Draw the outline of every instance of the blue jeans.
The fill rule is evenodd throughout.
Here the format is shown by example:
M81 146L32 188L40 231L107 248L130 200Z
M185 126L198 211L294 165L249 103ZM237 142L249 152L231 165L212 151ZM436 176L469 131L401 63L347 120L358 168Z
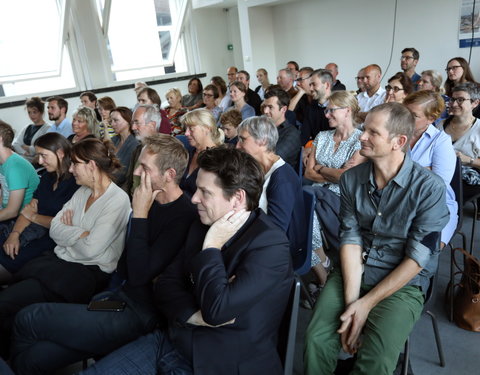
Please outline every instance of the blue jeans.
M126 345L105 357L80 373L82 375L141 375L193 375L193 370L187 360L180 355L172 345L166 335L159 329Z
M12 361L14 370L18 375L49 374L58 369L86 358L104 356L126 344L151 331L156 323L156 319L152 319L153 313L148 311L133 310L133 303L129 303L123 312L88 311L86 304L43 303L29 306L18 313L15 322L12 349ZM105 295L111 292L107 292L99 295Z

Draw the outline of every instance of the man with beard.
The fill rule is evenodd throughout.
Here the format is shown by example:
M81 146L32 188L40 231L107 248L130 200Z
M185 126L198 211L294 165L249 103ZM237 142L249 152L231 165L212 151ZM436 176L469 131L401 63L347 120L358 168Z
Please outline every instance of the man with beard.
M416 91L417 89L417 84L421 77L418 73L415 72L416 65L418 64L419 56L419 52L414 48L406 48L402 50L401 61L401 68L404 72L411 80L414 85Z
M386 94L386 90L380 86L382 74L381 67L375 64L371 64L363 68L363 74L362 79L365 90L356 96L360 107L361 113L360 111L359 116L364 120L369 110L378 105L384 103Z
M47 108L49 120L54 121L51 127L47 132L56 132L63 135L66 138L73 134L72 125L70 120L66 118L66 114L68 110L68 102L63 98L58 96L54 96L47 99L48 104Z

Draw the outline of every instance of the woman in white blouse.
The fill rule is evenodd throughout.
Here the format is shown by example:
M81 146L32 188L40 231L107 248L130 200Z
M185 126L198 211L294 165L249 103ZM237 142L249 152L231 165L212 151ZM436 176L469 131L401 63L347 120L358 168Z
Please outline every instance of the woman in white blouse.
M0 292L0 348L6 348L16 313L24 307L34 303L49 302L88 303L93 295L106 288L123 250L127 224L130 212L130 203L127 194L112 181L112 174L120 168L120 164L113 150L97 139L86 139L72 145L72 163L70 170L80 187L51 222L50 235L57 245L52 251L47 252L25 264L16 275L17 282Z

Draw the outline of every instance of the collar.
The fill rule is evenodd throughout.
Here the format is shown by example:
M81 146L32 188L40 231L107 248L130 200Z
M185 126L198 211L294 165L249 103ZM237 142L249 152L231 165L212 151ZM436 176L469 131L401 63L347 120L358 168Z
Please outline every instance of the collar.
M410 182L411 176L411 171L413 167L413 163L409 154L407 152L405 155L404 161L397 175L393 177L391 181L393 181L398 185L403 188ZM368 183L372 186L376 188L376 185L374 175L373 162L369 160L368 165L368 173L364 173L360 178L360 183L364 184Z

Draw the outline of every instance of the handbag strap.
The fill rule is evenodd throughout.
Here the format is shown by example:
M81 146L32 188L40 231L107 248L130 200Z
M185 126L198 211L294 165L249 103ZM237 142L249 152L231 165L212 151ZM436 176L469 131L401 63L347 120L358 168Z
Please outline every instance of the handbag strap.
M478 288L480 289L480 273L473 272L469 273L465 273L465 269L467 262L469 262L476 265L477 269L480 270L480 261L468 252L461 248L455 248L454 251L463 254L464 258L464 270L458 265L455 254L453 254L453 260L454 264L459 271L454 274L460 273L462 276L467 278L469 282L470 282Z

